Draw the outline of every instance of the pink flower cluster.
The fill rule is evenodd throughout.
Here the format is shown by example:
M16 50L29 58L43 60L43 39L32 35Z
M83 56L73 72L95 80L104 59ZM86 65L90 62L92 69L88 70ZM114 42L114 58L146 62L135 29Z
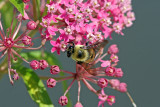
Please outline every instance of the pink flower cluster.
M47 15L42 18L42 21L41 26L46 29L41 29L41 35L45 38L49 40L51 40L51 45L53 45L51 52L57 51L58 54L60 54L60 51L65 51L67 43L69 42L73 42L76 44L85 44L86 42L90 42L90 44L101 41L108 38L108 37L112 38L111 36L112 32L115 32L119 34L123 35L122 30L126 27L130 27L135 19L134 13L132 11L131 0L89 0L85 1L81 0L62 0L52 1L50 0L50 3L46 5L48 9ZM57 37L56 34L60 34Z
M104 103L107 102L108 102L109 105L113 105L111 104L115 103L115 96L105 94L104 89L107 88L105 87L114 89L120 92L124 92L127 93L127 87L126 83L121 82L117 79L111 79L103 78L106 76L115 77L119 78L123 76L123 72L121 68L117 68L114 66L117 66L119 60L118 59L117 53L119 52L118 46L114 44L109 47L107 52L104 54L96 54L98 55L93 62L88 63L76 64L76 73L60 69L57 65L54 65L50 66L50 72L52 75L56 75L60 72L63 72L71 75L72 76L57 77L49 78L47 81L47 85L50 89L51 88L55 87L57 83L66 80L73 79L71 83L68 87L64 94L60 97L59 102L60 105L63 106L67 104L68 102L66 95L75 81L76 79L78 83L78 97L77 104L75 104L75 107L83 107L81 103L80 102L80 91L81 87L80 83L81 81L86 85L88 89L97 95L100 100L98 104L98 107L102 105L102 107L104 107ZM100 90L97 90L91 86L89 82L91 82L95 84L97 84L98 87L99 85ZM110 55L110 60L104 61L106 60L102 60L106 55ZM101 67L95 67L95 64L99 63L97 62L102 62ZM57 79L59 80L56 80Z
M13 26L13 22L16 16L14 15L13 19L12 20L11 25L8 29L6 33L4 30L1 21L1 13L0 16L0 48L0 53L1 51L0 59L2 59L5 55L7 56L8 68L8 73L11 84L15 83L14 82L13 80L17 80L19 77L17 72L15 71L17 70L12 69L12 65L11 63L13 58L14 61L18 60L17 59L16 55L17 56L21 59L27 63L30 63L30 65L33 65L32 61L31 63L29 62L20 55L18 51L19 49L19 51L23 49L31 50L35 50L39 49L44 45L39 45L41 46L35 48L31 47L33 46L32 38L29 35L29 34L31 31L36 29L37 27L38 22L35 22L29 18L27 14L25 12L25 14L23 17L20 13L17 17L18 20L16 25L14 29ZM18 35L18 33L20 29L22 22L22 20L29 20L24 31L21 35ZM30 66L34 69L36 69L37 66ZM11 73L14 73L13 78L12 80ZM16 14L15 11L14 9L14 14ZM42 68L40 69L43 69L43 65Z

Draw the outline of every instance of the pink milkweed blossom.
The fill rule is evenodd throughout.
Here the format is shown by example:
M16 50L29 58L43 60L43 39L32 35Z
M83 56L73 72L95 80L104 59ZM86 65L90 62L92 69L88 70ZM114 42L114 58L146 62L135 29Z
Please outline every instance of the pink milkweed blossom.
M47 3L46 5L48 9L46 16L42 17L42 22L39 24L43 27L40 29L41 35L48 40L51 40L50 44L51 43L53 47L51 51L52 52L58 51L56 52L60 55L60 51L64 51L65 49L60 47L62 40L66 45L70 42L72 42L76 44L80 44L84 45L87 41L91 44L93 44L98 41L99 42L104 40L105 39L112 38L111 34L114 32L123 35L123 31L122 30L126 27L130 27L135 19L134 11L133 13L132 11L131 0L85 0L87 1L81 0L60 0L58 1L50 1L48 5ZM54 34L59 34L59 36L58 36Z
M59 104L62 106L66 105L68 102L68 98L65 96L61 96L59 100Z
M83 107L83 105L79 102L77 102L75 106L74 104L74 107Z
M29 35L30 31L35 29L35 26L36 22L34 22L34 26L30 26L27 24L26 28L21 35L18 35L18 33L21 27L22 21L23 20L22 17L17 17L18 20L16 25L14 29L13 26L13 22L15 18L15 15L13 18L10 26L7 31L8 32L4 32L4 30L1 21L1 13L0 16L0 47L0 53L1 51L0 59L1 59L5 56L7 56L8 68L8 73L11 84L15 83L13 81L13 80L17 80L19 77L15 70L12 69L12 63L11 65L12 58L15 62L17 59L18 58L14 56L17 56L24 61L29 64L30 64L31 68L35 69L35 70L39 68L39 62L34 61L36 60L30 62L23 58L17 51L18 49L22 49L33 50L40 49L43 45L38 46L40 47L33 48L32 45L33 47L32 39ZM11 73L11 71L14 75L12 80ZM14 9L14 15L16 14ZM28 23L29 23L33 24L29 21Z
M36 70L40 68L40 64L39 61L36 60L32 60L30 63L30 67L35 70Z
M47 87L52 88L56 86L57 81L55 79L51 78L50 77L47 81Z
M98 104L98 107L102 105L102 107L104 107L104 103L107 102L108 102L109 105L111 105L115 103L115 96L112 96L105 94L105 88L111 88L120 92L124 92L128 93L127 90L127 85L123 83L120 83L120 81L116 79L109 79L106 77L121 77L122 75L123 74L121 69L116 67L118 63L112 62L111 59L107 60L107 63L109 60L109 66L96 66L96 64L100 62L104 64L105 60L101 60L107 55L111 55L112 54L108 54L108 50L107 52L103 54L103 48L105 47L101 47L96 54L97 57L92 61L88 63L82 62L81 64L77 63L76 64L76 71L74 72L63 70L57 66L56 65L52 65L50 71L51 74L55 75L59 73L59 72L63 72L69 74L69 76L59 77L53 77L48 80L47 81L47 86L51 88L55 86L55 80L57 84L58 83L62 81L68 80L72 79L72 81L65 92L64 93L60 98L59 100L59 104L62 106L66 105L68 102L66 95L72 86L75 82L77 79L78 87L78 94L77 105L76 103L75 107L82 107L81 103L80 102L81 83L82 82L83 82L87 88L95 94L97 95L100 100ZM96 84L98 87L99 85L99 89L95 89L89 82ZM117 46L116 48L118 48ZM52 82L51 80L52 78ZM57 82L56 80L57 78Z

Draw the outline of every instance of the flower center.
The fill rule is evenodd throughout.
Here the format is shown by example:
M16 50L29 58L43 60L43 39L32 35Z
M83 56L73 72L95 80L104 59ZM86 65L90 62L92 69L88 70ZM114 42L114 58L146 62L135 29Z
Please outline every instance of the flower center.
M12 38L5 38L4 42L4 46L8 48L11 48L14 44L14 40L13 42Z

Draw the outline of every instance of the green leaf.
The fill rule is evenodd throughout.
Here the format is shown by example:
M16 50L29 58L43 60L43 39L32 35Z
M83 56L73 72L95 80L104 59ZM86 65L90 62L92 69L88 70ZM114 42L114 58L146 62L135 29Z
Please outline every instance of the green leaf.
M9 0L17 9L24 17L24 4L22 0Z
M62 70L62 67L59 61L54 54L47 52L46 51L43 55L45 56L42 57L42 52L40 51L31 51L33 52L25 53L21 53L24 55L20 55L26 58L35 59L39 60L43 59L47 61L50 65L58 65ZM67 82L65 81L62 82L63 89L65 92L68 87ZM67 105L65 106L68 107L72 107L72 104L70 99L69 98L69 94L68 92L67 97L69 100ZM64 76L64 73L62 72L61 71L59 75L61 76Z
M5 28L6 30L9 26L10 27L13 16L13 7L10 3L6 3L2 6L4 7L1 7L0 11L2 19L1 18L2 25L4 29L6 32ZM15 22L14 20L14 24L15 26ZM0 3L3 2L2 0Z
M43 83L36 74L33 70L26 68L22 66L17 66L17 67L15 66L17 71L21 76L22 77L25 84L27 88L28 92L34 102L35 101L38 105L39 103L39 107L54 107L50 99Z

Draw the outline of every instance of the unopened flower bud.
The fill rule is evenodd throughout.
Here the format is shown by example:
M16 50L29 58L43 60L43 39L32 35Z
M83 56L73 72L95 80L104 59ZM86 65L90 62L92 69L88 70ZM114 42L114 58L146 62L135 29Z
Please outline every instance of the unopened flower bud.
M108 49L108 53L111 54L116 54L120 51L119 50L116 44L111 45Z
M55 65L52 65L50 68L50 73L54 75L58 74L60 71L59 66Z
M121 68L116 68L115 71L115 77L119 77L119 78L123 76L123 72Z
M22 39L22 41L24 45L28 45L31 44L32 40L31 37L26 35L26 37L25 35Z
M57 81L55 79L51 78L50 77L47 81L47 87L52 88L56 86Z
M104 78L100 78L100 80L99 78L97 83L99 87L103 88L107 87L108 83L108 80Z
M105 71L106 75L109 76L114 76L115 72L115 68L113 67L107 67Z
M30 1L31 0L23 0L24 3L26 3Z
M122 92L126 92L127 90L127 84L125 83L120 83L120 84L118 88L119 91Z
M13 77L14 80L18 80L19 78L18 72L17 74L16 72L13 76Z
M39 61L40 67L40 69L43 70L48 67L48 65L47 61L43 60L41 60Z
M83 105L79 102L77 102L75 106L74 104L74 107L83 107Z
M35 70L39 69L40 65L39 62L40 61L34 60L30 62L30 67Z
M119 87L120 81L117 79L111 79L109 82L112 88L114 88Z
M59 104L62 106L66 105L68 102L68 98L65 96L61 96L59 100Z
M29 21L27 24L27 29L32 30L36 29L37 25L36 22L32 21Z

